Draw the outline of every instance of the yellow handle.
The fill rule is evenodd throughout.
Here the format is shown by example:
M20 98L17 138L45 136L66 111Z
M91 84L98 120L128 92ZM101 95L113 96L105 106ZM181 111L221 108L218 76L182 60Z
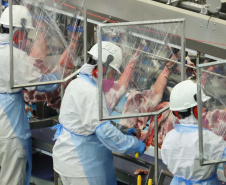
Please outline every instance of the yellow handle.
M139 152L135 153L135 158L138 158L139 157L139 153L137 153Z
M152 184L152 179L149 179L148 184L148 185L152 185L153 183Z
M141 185L142 179L141 180L141 175L138 175L137 180L137 185Z

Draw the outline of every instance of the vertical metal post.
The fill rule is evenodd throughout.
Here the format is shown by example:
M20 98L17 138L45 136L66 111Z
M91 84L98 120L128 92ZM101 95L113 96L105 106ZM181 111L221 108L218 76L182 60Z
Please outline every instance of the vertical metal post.
M0 1L0 17L2 13L2 1Z
M182 29L181 38L181 81L184 81L185 79L185 21L184 21L182 22L181 23L181 31Z
M13 62L13 21L12 6L12 0L9 0L9 33L10 49L10 88L12 88L14 84L14 72L13 65L14 67Z
M196 67L200 62L200 52L197 51L196 58Z
M65 92L63 83L59 85L61 85L60 97L61 95L61 101L62 101L64 94L64 90Z
M198 123L199 131L198 129L199 139L199 155L200 165L203 165L204 161L203 156L203 136L202 119L202 103L201 86L201 78L200 69L199 65L197 65L196 71L197 71L197 99L198 103L197 101L198 111ZM198 64L199 64L199 60L200 54L198 51L197 55L197 59L196 60L197 64Z
M98 25L97 28L97 32L98 48L98 83L99 99L99 119L100 121L103 117L103 112L102 107L103 103L102 96L102 84L103 74L102 57L102 30L101 26Z
M157 185L158 179L158 115L155 115L154 118L154 131L155 137L154 135L155 143L154 151L155 153L155 175L154 173L155 184Z
M84 26L83 31L84 29L84 63L87 63L87 13L86 0L84 0L83 11L84 24L83 28Z

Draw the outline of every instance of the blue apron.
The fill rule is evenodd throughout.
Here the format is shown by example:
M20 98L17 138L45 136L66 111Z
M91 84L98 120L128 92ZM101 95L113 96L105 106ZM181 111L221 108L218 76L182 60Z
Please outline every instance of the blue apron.
M172 181L170 185L178 185L182 184L183 181L186 185L200 184L198 185L220 185L220 183L216 174L216 171L210 178L203 180L194 181L185 179L181 177L174 176ZM178 124L174 124L174 128L177 132L181 133L182 132L192 132L196 131L197 133L198 129L198 126L192 126L194 125L188 126L186 126ZM203 128L203 130L207 130L208 129Z
M23 97L22 92L17 92L19 93L9 93L11 94L4 93L0 93L0 105L4 112L7 116L13 131L19 140L26 154L28 165L26 171L26 180L25 184L28 185L30 184L30 180L32 165L32 155L31 134L30 127L25 111L25 105Z
M71 136L78 155L81 163L83 167L87 179L90 185L117 185L117 184L114 167L113 160L112 152L105 147L102 142L98 139L96 135L94 134L88 136L78 135L69 131L68 129L64 127L60 124L57 125L53 127L53 129L57 129L54 139L56 139L61 133L62 129L64 129L71 133ZM96 85L95 81L88 76L80 73L80 75L79 76L88 82L95 86L97 86Z
M181 177L174 176L172 182L171 180L171 184L169 185L179 185L183 182L187 185L191 185L195 184L198 185L196 184L203 185L220 185L220 183L216 174L214 174L214 175L207 179L203 180L194 181L190 180L187 180Z

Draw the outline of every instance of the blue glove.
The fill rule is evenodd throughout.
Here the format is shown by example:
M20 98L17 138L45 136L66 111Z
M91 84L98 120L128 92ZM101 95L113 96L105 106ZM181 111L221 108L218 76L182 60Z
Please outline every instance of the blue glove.
M68 31L73 32L79 32L83 33L83 27L73 27L69 25L68 24L67 29Z
M8 7L8 3L7 2L2 0L2 5L6 7Z
M142 140L140 144L140 142L136 137L123 134L123 133L110 123L110 121L108 121L102 124L96 128L95 133L99 140L110 150L115 152L129 154L133 154L133 155L137 152L141 153L141 155L143 151L144 153L145 145Z
M37 86L36 89L38 92L50 92L54 91L58 88L59 84L51 84L49 85L45 85ZM61 79L58 77L60 76L55 73L49 73L51 74L43 75L42 76L40 80L40 82L51 81L55 81Z
M143 155L145 151L146 146L144 142L142 141L144 140L140 140L139 143L139 145L137 149L138 151L137 152L141 155Z
M215 70L215 72L221 75L223 74L223 68L221 67L217 67ZM222 77L218 77L218 79L222 79Z
M180 62L181 62L181 57L177 60ZM185 64L187 64L187 60L185 60Z
M133 127L134 128L129 128L127 134L128 135L135 135L135 133L137 130Z
M138 138L142 137L141 136L141 130L139 129L137 129L133 127L134 128L129 128L126 134L128 135L132 135L137 137Z

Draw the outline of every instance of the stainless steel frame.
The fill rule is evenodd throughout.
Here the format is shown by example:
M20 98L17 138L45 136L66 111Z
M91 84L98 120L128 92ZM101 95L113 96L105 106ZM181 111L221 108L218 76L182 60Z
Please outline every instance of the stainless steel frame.
M168 20L148 21L133 22L121 23L102 24L98 25L97 33L98 47L98 66L100 70L98 70L98 89L99 97L98 95L99 101L99 119L102 120L109 120L116 119L129 118L136 117L149 116L153 115L154 117L155 138L155 145L154 149L155 153L155 173L154 177L155 183L156 185L158 182L158 115L169 109L169 106L166 107L156 112L145 113L135 114L116 116L111 116L103 117L103 106L102 108L103 102L103 95L102 88L103 74L102 55L102 28L107 27L127 26L134 25L146 25L164 23L174 23L176 22L181 23L181 49L182 53L181 54L182 58L181 65L181 80L185 80L185 37L184 33L185 23L184 25L185 20L183 19L179 19L175 20ZM168 61L172 61L177 63L177 61L172 60L165 58L164 59ZM138 36L141 37L142 39L142 36Z
M205 162L204 157L203 140L203 135L202 118L202 111L201 88L201 71L203 71L202 67L216 66L214 65L225 64L226 66L226 60L222 61L218 61L209 63L199 64L197 66L197 85L198 83L197 90L197 94L198 112L198 118L199 136L199 154L200 164L201 166L206 165L208 165L213 164L226 162L226 160L211 160L213 161L207 160ZM210 73L213 74L214 74L218 76L218 74L214 73ZM205 71L206 73L206 70Z
M102 58L102 32L102 28L109 27L127 26L140 25L145 25L158 24L163 23L161 24L168 23L181 23L181 49L182 53L181 54L182 58L181 65L181 80L185 80L185 39L184 35L185 19L169 19L165 20L147 21L132 22L118 23L99 24L98 27L97 31L98 49L98 66L100 70L98 70L98 86L99 96L98 94L99 100L99 119L102 120L109 120L127 118L138 117L154 115L156 114L156 112L148 113L131 114L127 115L113 116L109 116L103 117L103 106L102 108L103 102L102 89L103 73L102 68L103 70L102 62L101 58ZM176 62L178 61L176 61L165 58L164 59L164 60ZM160 58L164 58L162 57L157 57Z
M9 22L10 34L9 32L10 40L10 88L18 88L27 87L44 85L60 83L60 84L65 82L69 80L71 78L78 74L79 70L76 71L64 79L60 80L45 82L38 82L26 84L22 84L16 85L14 84L14 80L13 57L13 27L12 22L13 18L12 11L12 0L9 0ZM87 57L87 12L85 0L84 0L83 9L83 17L79 16L83 21L84 19L84 41L83 39L84 47L84 63L86 63ZM54 11L63 13L65 16L65 12L61 11L57 9L54 9ZM45 8L49 10L53 10L51 9L53 8L46 6L42 8ZM72 17L75 15L71 14Z

